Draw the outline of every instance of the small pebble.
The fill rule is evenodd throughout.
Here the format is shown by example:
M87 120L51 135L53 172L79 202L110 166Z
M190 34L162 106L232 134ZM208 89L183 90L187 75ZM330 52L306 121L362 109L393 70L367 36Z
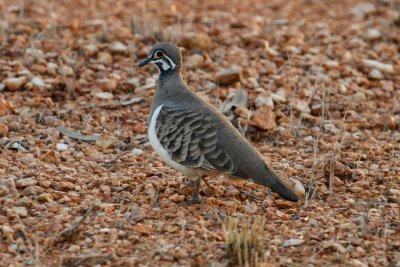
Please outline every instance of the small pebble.
M177 203L178 203L182 202L185 198L185 196L184 195L180 195L176 193L172 195L169 198L172 202Z
M384 76L381 71L377 69L375 69L371 70L368 74L368 77L375 80L381 80L385 77Z
M57 151L64 151L68 149L70 147L66 144L62 143L57 143L56 147Z
M145 185L145 187L144 192L148 195L152 196L154 195L156 191L154 187L151 183L149 183Z
M380 38L381 36L381 32L378 30L374 28L369 28L371 29L368 29L365 35L365 37L369 40L375 40Z
M202 66L204 63L204 58L203 56L198 54L194 54L194 55L189 56L185 61L186 66L190 68L194 68Z
M288 239L290 240L285 240L283 243L283 247L296 246L302 245L305 241L301 239Z
M227 197L234 197L238 196L240 192L233 185L228 185L225 191L224 195Z
M32 178L21 178L23 179L18 179L16 182L16 187L19 188L24 188L29 186L33 186L37 184L37 180L36 180Z
M107 66L112 65L113 61L113 59L110 53L105 51L101 52L99 52L97 56L96 63L101 64L103 64Z
M255 106L259 109L265 106L269 107L270 109L274 109L274 103L272 97L268 96L258 95L255 101Z
M2 123L0 123L0 136L4 136L8 133L9 129L8 126Z
M143 150L141 149L135 148L133 149L132 149L131 153L136 156L138 156L142 154L143 152Z
M15 91L21 89L22 87L26 82L26 78L24 77L19 77L17 78L9 78L5 80L2 82L5 86L5 88L11 91Z
M230 85L236 82L242 81L243 79L242 75L243 76L241 68L237 67L234 67L229 69L223 70L221 71L216 74L216 78L217 84L224 85L222 86Z
M35 78L32 78L31 82L35 87L40 88L44 88L45 86L45 84L43 80L37 77L33 77Z
M358 92L353 95L352 96L352 100L357 103L361 103L366 101L367 99L366 95L364 95L366 94L362 92Z
M97 98L104 99L113 99L113 97L114 97L112 93L104 92L99 92L94 94Z
M111 52L116 54L118 53L122 54L127 53L128 49L128 47L124 44L118 41L113 43L109 46L109 48Z
M392 189L389 189L390 194L395 195L400 195L400 190L398 189L390 188Z
M97 53L98 52L98 48L96 44L90 43L92 44L87 44L82 47L82 48L86 55L91 56Z
M21 217L26 217L28 215L28 211L27 211L26 207L13 207L13 209L12 207L13 211Z
M212 43L212 41L209 35L205 33L191 32L186 32L188 33L184 33L179 43L179 45L189 48L196 48L205 49L209 47Z

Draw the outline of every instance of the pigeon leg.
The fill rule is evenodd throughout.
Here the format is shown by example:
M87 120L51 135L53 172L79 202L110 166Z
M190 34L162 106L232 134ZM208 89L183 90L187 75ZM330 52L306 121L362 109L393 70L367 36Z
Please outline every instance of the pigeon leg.
M192 198L187 200L186 203L191 204L202 204L202 200L200 198L199 193L201 181L201 178L199 178L195 180L193 184L192 194Z

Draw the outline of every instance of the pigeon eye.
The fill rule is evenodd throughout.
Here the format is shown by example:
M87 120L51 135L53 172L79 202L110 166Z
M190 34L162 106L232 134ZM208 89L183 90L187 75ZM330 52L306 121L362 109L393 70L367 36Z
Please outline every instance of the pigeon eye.
M159 58L164 56L164 52L161 51L157 51L155 54L155 58Z

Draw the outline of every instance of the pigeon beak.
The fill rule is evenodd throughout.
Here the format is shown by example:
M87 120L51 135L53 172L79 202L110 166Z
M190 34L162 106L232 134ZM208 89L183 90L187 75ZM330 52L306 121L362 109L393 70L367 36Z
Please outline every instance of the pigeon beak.
M136 66L141 67L142 67L152 62L152 59L150 58L146 58L146 59L142 61Z

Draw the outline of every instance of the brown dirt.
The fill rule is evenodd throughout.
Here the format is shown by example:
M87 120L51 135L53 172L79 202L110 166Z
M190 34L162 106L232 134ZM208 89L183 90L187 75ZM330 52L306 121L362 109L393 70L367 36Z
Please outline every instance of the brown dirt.
M239 224L265 217L264 241L260 266L395 266L400 263L400 221L399 217L400 181L400 47L400 2L396 0L346 1L279 0L263 1L122 1L71 1L3 0L0 6L0 266L233 266L234 258L228 254L224 226L229 217L238 218ZM180 43L184 48L184 77L190 87L215 106L227 101L242 87L248 94L247 107L241 107L234 120L282 177L298 180L305 189L305 196L299 204L287 203L264 188L250 183L232 186L218 177L209 180L211 188L204 186L201 193L205 205L184 206L181 201L191 193L181 186L185 181L184 177L162 163L148 144L146 123L157 73L154 68L137 69L136 64L158 39ZM248 118L249 110L259 110L266 107L274 123L268 123L267 132L257 122L260 118ZM217 74L232 68L239 71L222 86L217 85ZM98 141L80 140L69 134L61 134L59 127L68 128Z

